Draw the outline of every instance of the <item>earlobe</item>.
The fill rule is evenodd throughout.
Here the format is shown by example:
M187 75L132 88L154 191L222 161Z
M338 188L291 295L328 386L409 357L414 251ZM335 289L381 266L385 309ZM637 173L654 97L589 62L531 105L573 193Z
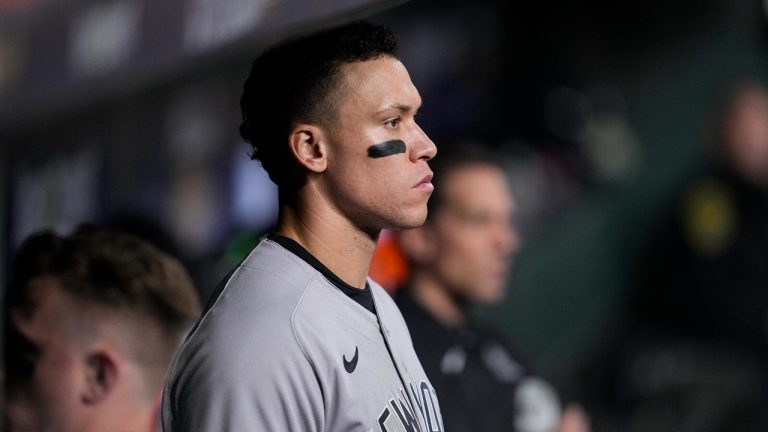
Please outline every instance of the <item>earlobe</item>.
M292 152L300 164L309 170L318 173L325 171L327 167L327 155L324 141L322 138L322 130L315 125L300 124L293 129L289 137L289 144Z
M86 359L85 372L85 386L81 396L81 401L87 405L95 405L105 400L108 395L112 392L117 382L119 372L117 363L110 353L102 351L91 353Z

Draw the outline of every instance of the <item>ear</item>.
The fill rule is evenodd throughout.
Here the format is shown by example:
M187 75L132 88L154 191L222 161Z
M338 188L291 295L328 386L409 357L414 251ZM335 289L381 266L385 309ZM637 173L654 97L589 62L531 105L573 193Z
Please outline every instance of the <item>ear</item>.
M106 398L114 389L117 383L119 372L118 362L112 353L105 351L95 351L86 356L85 375L85 386L81 396L81 401L87 405L95 405L103 402Z
M409 260L417 264L425 265L430 263L434 259L438 245L436 245L433 229L428 222L426 224L416 228L405 230L400 232L398 238L399 244L403 252Z
M319 173L324 171L327 167L327 153L322 131L318 126L303 123L295 126L292 130L289 136L289 143L291 151L300 164L312 172Z

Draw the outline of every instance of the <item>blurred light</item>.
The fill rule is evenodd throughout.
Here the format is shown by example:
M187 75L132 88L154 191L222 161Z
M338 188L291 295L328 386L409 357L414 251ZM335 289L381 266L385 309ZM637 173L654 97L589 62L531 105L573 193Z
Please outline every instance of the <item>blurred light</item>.
M233 41L255 27L266 11L276 0L192 0L187 3L184 27L184 46L190 53L209 49Z
M386 290L391 293L404 286L408 279L410 270L407 260L404 255L399 246L396 234L390 230L384 229L380 233L375 251L369 269L369 276Z
M21 170L14 182L13 203L11 208L14 225L12 231L16 237L12 241L17 245L30 234L42 229L53 229L62 234L68 233L82 223L94 220L96 211L95 206L98 187L98 159L92 150L83 150L73 156L51 161L44 165Z
M514 408L517 415L514 419L515 430L523 432L547 432L555 430L561 413L561 408L556 391L552 386L542 379L533 376L524 378L517 387L515 395Z
M639 140L634 130L624 117L612 114L596 114L587 124L584 130L583 143L583 150L590 163L593 176L600 180L607 180L624 178L636 171L640 161Z
M222 197L217 188L216 176L209 167L203 167L196 169L186 170L176 174L172 181L169 203L169 218L174 235L187 256L200 256L216 247L217 238L223 225L219 210L222 205Z
M546 95L545 102L545 113L546 123L551 133L561 138L572 141L577 141L582 131L584 126L592 113L590 104L587 96L573 88L567 87L560 87L552 90Z
M0 0L0 10L7 9L9 10L16 7L23 6L29 6L38 3L42 3L42 0Z
M277 186L270 180L268 175L259 162L250 159L244 145L238 146L233 159L232 209L233 217L236 227L248 228L261 232L274 226L277 218L278 206L278 199Z
M23 69L22 60L22 50L18 42L10 38L0 38L0 94L13 87L21 75L21 70Z
M207 163L213 155L220 141L221 125L211 111L219 89L214 87L194 87L180 93L172 102L166 116L166 130L169 147L174 165L181 168Z
M730 248L739 230L738 221L739 223L738 212L733 192L723 184L713 179L704 179L696 182L690 187L683 206L683 235L690 248L700 256L707 257L716 257L722 254Z
M768 0L764 0L763 3L763 11L765 15L765 18L768 19Z
M75 20L70 31L70 38L71 48L69 61L71 69L77 74L85 76L91 76L107 72L114 69L128 61L137 45L139 16L140 18L139 2L122 1L117 2L97 4L89 8Z
M518 204L514 223L524 240L534 239L538 235L546 231L546 226L573 204L580 193L580 184L567 160L554 153L539 153L529 148L521 155L519 149L528 147L524 142L512 141L503 145L499 156L501 163L508 175L510 187Z

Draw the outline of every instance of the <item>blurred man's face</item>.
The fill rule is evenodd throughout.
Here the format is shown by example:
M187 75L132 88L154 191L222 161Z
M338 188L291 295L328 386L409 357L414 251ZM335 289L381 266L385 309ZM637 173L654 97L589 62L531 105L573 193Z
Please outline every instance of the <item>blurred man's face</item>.
M470 302L488 303L496 301L502 296L512 257L519 247L519 237L512 224L515 206L503 173L493 165L477 164L463 167L448 173L442 184L441 196L443 201L432 220L432 228L435 234L435 256L432 266L438 281L456 296Z
M756 87L745 90L730 113L726 123L724 132L725 148L729 161L738 173L748 180L758 184L764 184L768 178L768 90Z
M54 278L37 278L30 283L34 306L28 313L13 314L10 318L11 346L6 354L9 385L5 410L11 432L54 431L73 431L84 430L84 425L78 422L82 410L79 405L81 385L86 372L71 337L73 319L79 311L74 302L63 290Z

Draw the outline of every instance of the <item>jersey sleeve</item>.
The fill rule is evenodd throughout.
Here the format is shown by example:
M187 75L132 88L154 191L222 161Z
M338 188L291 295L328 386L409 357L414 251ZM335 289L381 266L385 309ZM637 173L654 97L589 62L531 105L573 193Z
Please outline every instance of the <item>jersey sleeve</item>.
M323 424L322 394L317 380L309 364L299 349L293 354L284 348L279 350L264 350L249 358L235 352L231 354L198 352L181 369L177 379L169 384L164 407L164 431L169 432L189 432L294 431L321 431ZM285 345L296 344L287 339ZM235 346L237 341L230 341Z
M227 305L226 310L212 310L214 316L200 326L185 343L175 361L163 397L163 427L165 432L179 432L322 431L324 426L324 407L322 390L313 367L296 340L289 321L266 312L257 313L245 304Z

